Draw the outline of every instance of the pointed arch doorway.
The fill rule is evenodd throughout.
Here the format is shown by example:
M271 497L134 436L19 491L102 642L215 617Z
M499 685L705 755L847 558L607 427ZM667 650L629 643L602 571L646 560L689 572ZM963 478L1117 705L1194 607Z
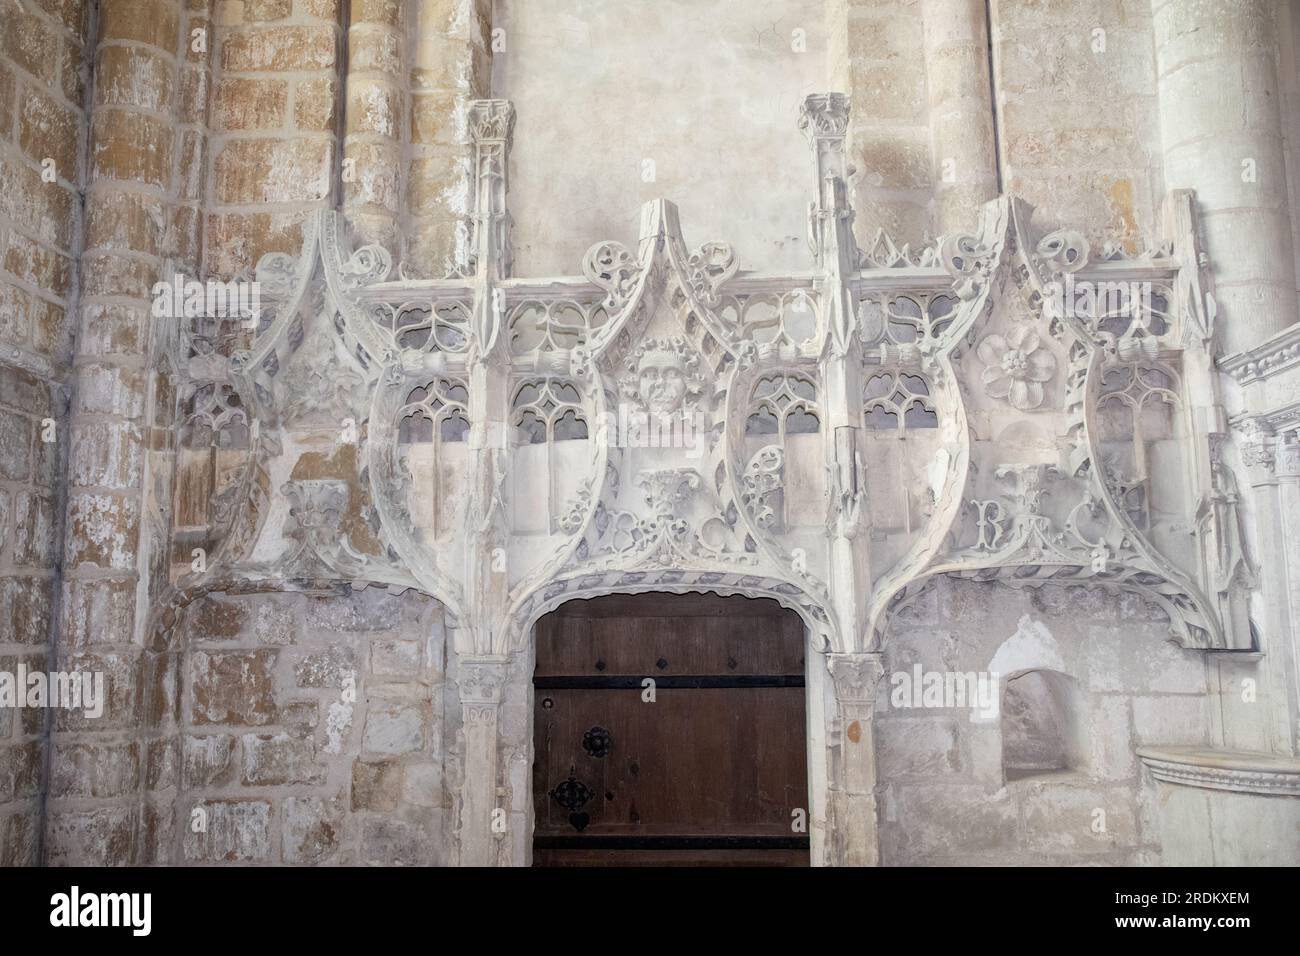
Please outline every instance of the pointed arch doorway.
M806 632L799 615L771 600L736 595L645 593L608 595L565 603L537 621L534 687L533 862L539 866L715 865L720 866L809 865L809 779L805 688Z

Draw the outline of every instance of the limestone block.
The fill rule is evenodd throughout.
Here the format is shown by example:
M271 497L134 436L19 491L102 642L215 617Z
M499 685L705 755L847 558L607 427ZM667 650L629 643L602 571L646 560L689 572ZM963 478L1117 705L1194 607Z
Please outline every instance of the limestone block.
M225 77L217 87L216 94L215 128L227 130L274 129L283 127L285 121L289 86L287 81L264 78L235 77Z
M242 783L246 786L270 786L292 784L319 785L325 781L325 768L318 762L314 741L285 734L266 735L246 734L241 737L241 749L243 758Z
M294 664L295 684L300 687L325 688L342 688L346 679L351 678L355 681L357 674L356 654L352 648L343 644L331 644L327 649L306 654Z
M135 107L156 112L167 112L172 106L176 71L172 60L158 49L133 45L103 47L98 53L95 81L95 107L110 106Z
M191 823L185 830L183 852L185 861L226 862L260 862L270 858L272 846L272 804L266 800L215 799L194 801L187 809ZM204 830L196 830L193 824L195 809L201 811Z
M427 679L423 672L421 647L418 641L376 638L371 644L371 673L375 678L399 681L413 681Z
M368 810L380 812L389 812L395 809L402 797L404 769L402 764L395 760L362 761L358 759L352 765L351 806L352 811Z
M50 796L54 798L69 797L120 798L135 794L139 789L141 769L139 744L135 742L114 744L110 743L59 743L54 746L51 765Z
M222 68L228 73L259 71L296 71L328 69L334 65L337 28L328 26L286 26L234 32L222 44Z
M908 775L921 775L930 777L960 774L965 770L960 743L961 735L957 722L949 717L936 715L920 717L893 717L876 720L876 738L878 769L882 778L891 779Z
M1138 841L1135 806L1131 792L1122 788L1096 788L1063 782L1019 781L1014 786L1018 801L1023 804L1025 845L1030 851L1074 856L1106 852L1135 845Z
M219 735L187 735L182 738L182 785L189 789L226 785L233 780L235 763L233 758L235 753L236 737Z
M7 576L0 579L0 644L15 643L38 645L48 642L52 610L53 580L36 576ZM0 521L7 516L4 493L0 493Z
M242 652L194 652L190 660L190 702L194 724L227 724L257 726L273 723L276 716L273 670L279 651L269 649Z
M328 860L339 848L343 834L343 812L337 801L308 797L291 797L283 803L283 855L285 863L314 865Z
M332 79L313 79L298 82L294 88L294 124L297 129L307 131L330 131L334 129L337 122L338 83Z
M132 836L134 828L135 807L118 805L90 810L74 810L51 813L47 825L46 860L49 865L57 866L78 865L103 866L121 866L132 862Z
M428 709L426 705L394 701L371 701L366 716L362 747L364 752L378 754L399 754L417 752L425 747L427 737Z

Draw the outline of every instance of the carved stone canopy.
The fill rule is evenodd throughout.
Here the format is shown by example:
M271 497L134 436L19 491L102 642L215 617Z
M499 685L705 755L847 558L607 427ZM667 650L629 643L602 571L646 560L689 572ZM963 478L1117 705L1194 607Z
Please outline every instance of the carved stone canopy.
M287 567L313 561L311 576L420 589L448 606L461 652L492 660L521 649L537 616L566 600L615 591L714 591L772 597L801 614L816 648L850 655L880 650L892 614L943 573L1023 587L1082 585L1136 593L1166 614L1172 634L1187 647L1249 649L1237 506L1203 416L1192 415L1187 384L1210 376L1212 303L1194 240L1181 233L1155 256L1095 261L1078 233L1037 231L1029 205L1008 196L987 204L975 231L913 254L880 235L868 251L857 248L844 182L847 97L810 96L801 122L813 147L812 257L817 271L799 275L743 273L727 242L689 247L670 201L646 203L635 250L609 240L593 244L574 277L510 277L504 179L512 111L498 100L476 105L475 258L444 280L395 279L391 253L375 246L349 251L343 217L327 210L308 223L301 257L268 256L257 268L271 304L220 370L203 335L183 335L176 366L189 369L193 394L223 377L258 433L233 484L243 505L206 572L177 576L178 594L230 579L293 587ZM284 481L291 454L346 445L355 449L355 480L314 485ZM380 545L363 554L334 525L348 512ZM275 491L292 502L289 532L266 516L285 507ZM1168 203L1186 211L1192 196L1175 192Z

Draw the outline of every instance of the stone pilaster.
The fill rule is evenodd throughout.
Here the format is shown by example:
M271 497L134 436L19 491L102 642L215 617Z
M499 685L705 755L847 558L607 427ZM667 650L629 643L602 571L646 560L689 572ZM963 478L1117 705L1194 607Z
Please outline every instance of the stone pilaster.
M878 684L885 671L880 653L831 653L826 658L836 699L838 719L838 740L831 744L838 749L838 764L835 769L830 796L832 826L830 847L833 863L851 866L874 866L879 864L876 757L873 715Z
M870 592L870 580L862 530L865 498L860 465L862 379L855 343L859 341L857 317L846 280L857 270L857 249L852 230L854 215L847 189L846 137L850 119L850 101L844 93L808 95L802 107L799 124L810 143L817 199L810 209L809 233L815 261L824 274L821 305L830 345L824 363L827 425L835 440L827 445L828 471L832 477L833 517L831 527L831 589L842 634L858 634L861 630L861 602Z
M982 205L998 195L995 142L989 74L986 5L982 0L924 0L921 6L928 101L934 192L934 228L939 235L953 235L969 229Z
M460 659L458 682L464 738L464 781L460 805L458 840L461 866L487 866L494 865L499 834L504 834L507 812L498 802L499 757L498 744L504 689L508 679L509 659L496 657L482 658L464 657Z

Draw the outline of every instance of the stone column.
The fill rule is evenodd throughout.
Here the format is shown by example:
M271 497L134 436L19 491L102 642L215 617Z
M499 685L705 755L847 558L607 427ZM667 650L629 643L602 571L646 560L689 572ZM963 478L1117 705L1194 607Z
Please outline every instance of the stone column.
M874 710L877 687L884 670L880 652L828 654L827 661L836 697L838 716L838 759L830 796L831 812L831 855L835 864L851 866L877 866L879 861L876 760L874 738Z
M870 594L870 576L865 543L862 476L860 464L862 385L861 364L855 345L858 341L857 317L846 280L857 270L857 250L852 231L854 212L848 200L845 141L850 119L850 103L845 93L809 94L802 107L799 124L811 147L817 199L810 209L810 233L815 261L823 274L821 307L831 344L824 362L826 425L833 440L827 443L829 471L832 477L833 521L831 528L831 595L842 634L855 635L861 631L863 616L861 604Z
M849 161L856 169L850 187L852 202L857 211L856 233L860 246L870 249L877 231L883 229L899 247L908 243L915 249L933 237L930 207L932 192L929 127L927 122L925 61L918 53L923 47L922 24L913 3L902 0L830 0L826 5L830 86L848 93L860 108L852 115L848 138Z
M940 235L950 235L972 230L983 204L998 195L994 127L989 74L986 5L982 0L923 0L922 13L934 190L934 228Z
M458 683L464 733L464 779L461 800L458 837L461 866L489 866L495 863L498 837L506 832L505 826L508 813L498 802L499 776L498 741L500 729L503 693L508 677L509 659L500 657L462 657L459 664ZM501 822L494 827L494 818Z
M132 862L140 808L132 801L146 772L147 755L140 729L144 722L140 640L150 603L165 574L170 495L169 438L171 395L158 353L175 320L151 318L151 287L190 253L174 246L184 229L169 229L182 192L174 159L186 133L176 128L177 111L169 93L183 73L183 5L175 0L105 0L100 11L99 40L94 63L95 104L91 126L82 301L74 369L65 540L63 627L57 648L57 669L104 673L107 700L103 715L92 719L79 712L59 712L52 737L54 778L72 782L51 788L47 812L46 862L102 865ZM167 77L168 82L141 81L140 76ZM149 699L164 707L162 693Z
M1296 276L1279 104L1278 49L1274 18L1275 3L1268 0L1152 0L1166 190L1185 187L1196 189L1206 249L1213 267L1218 305L1219 342L1226 355L1242 351L1285 329L1297 320Z
M347 36L348 52L345 97L344 161L342 172L343 207L359 244L377 243L399 255L398 228L401 200L400 180L404 144L409 117L406 101L406 49L405 4L395 0L369 0L352 4Z
M471 242L463 221L471 211L472 155L466 130L469 101L489 96L491 59L489 44L491 0L415 0L408 28L413 50L410 87L410 158L405 200L409 219L403 256L408 276L441 277L449 260L462 266L471 253Z
M1270 558L1259 562L1260 585L1263 596L1262 634L1265 645L1259 673L1267 685L1258 697L1270 707L1268 719L1261 721L1269 749L1279 753L1300 754L1300 629L1296 628L1300 610L1300 439L1293 429L1277 439L1271 427L1256 420L1248 421L1241 454L1254 493L1252 501L1259 554ZM1223 746L1242 747L1240 742L1230 738L1226 727Z

